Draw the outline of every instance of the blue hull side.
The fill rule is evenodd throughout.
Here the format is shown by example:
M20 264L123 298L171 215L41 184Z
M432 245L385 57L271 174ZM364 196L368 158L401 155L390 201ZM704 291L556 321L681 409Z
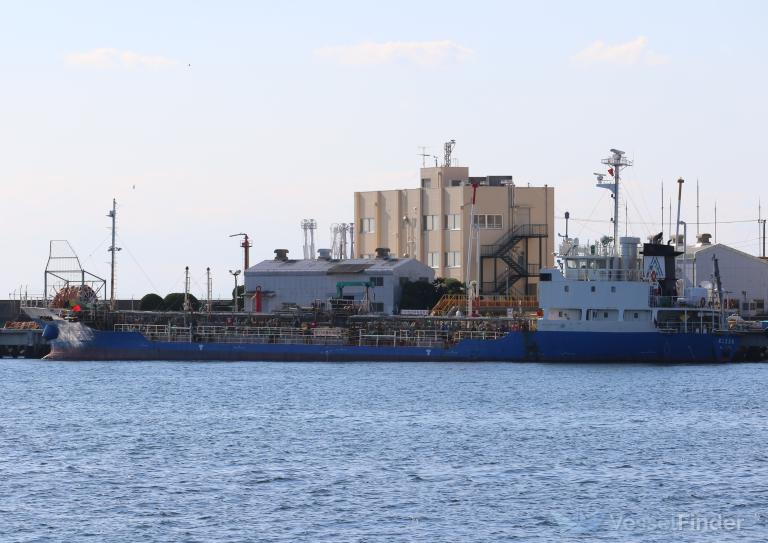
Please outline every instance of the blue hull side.
M59 360L166 360L217 361L456 361L631 362L729 362L738 358L741 337L734 334L694 334L565 332L561 331L531 332L512 332L497 340L464 340L447 349L405 346L366 346L283 344L150 342L139 333L128 332L89 331L88 338L76 341L53 340L51 353L45 358Z

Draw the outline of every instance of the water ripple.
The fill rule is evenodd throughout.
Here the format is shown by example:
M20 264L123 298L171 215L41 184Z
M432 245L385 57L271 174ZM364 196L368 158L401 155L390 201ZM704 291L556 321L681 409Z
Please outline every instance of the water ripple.
M218 542L605 541L768 541L768 415L765 392L768 365L716 366L661 366L494 364L69 363L3 360L0 371L0 541Z

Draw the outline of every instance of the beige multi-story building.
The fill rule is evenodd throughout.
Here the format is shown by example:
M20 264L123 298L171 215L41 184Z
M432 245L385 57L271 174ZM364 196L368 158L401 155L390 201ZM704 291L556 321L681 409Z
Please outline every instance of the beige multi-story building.
M436 276L478 281L482 294L505 294L516 295L535 294L539 268L554 265L554 188L548 187L515 186L511 176L470 177L468 167L444 166L422 168L420 188L377 191L356 192L354 196L355 234L354 256L360 258L375 256L375 248L388 247L395 255L413 257L434 269ZM469 227L474 185L477 185L474 218L475 229ZM479 240L472 242L472 253L468 254L471 238Z

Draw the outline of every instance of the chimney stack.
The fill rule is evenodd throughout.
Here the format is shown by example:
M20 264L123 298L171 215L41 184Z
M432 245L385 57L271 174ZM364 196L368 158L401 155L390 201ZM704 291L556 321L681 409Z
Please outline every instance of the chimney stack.
M274 252L276 256L275 255L275 260L278 261L285 261L289 260L287 255L289 251L286 249L275 249Z

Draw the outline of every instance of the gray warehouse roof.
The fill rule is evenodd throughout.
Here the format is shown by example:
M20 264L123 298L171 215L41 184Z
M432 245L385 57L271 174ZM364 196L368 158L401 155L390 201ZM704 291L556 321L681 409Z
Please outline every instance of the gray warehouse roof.
M280 260L272 259L263 261L245 270L248 275L274 274L279 273L309 275L345 274L353 274L367 272L367 274L380 274L385 275L394 273L396 269L414 262L428 270L427 266L415 259L377 258L373 259L365 259L327 260L323 259L303 260Z

